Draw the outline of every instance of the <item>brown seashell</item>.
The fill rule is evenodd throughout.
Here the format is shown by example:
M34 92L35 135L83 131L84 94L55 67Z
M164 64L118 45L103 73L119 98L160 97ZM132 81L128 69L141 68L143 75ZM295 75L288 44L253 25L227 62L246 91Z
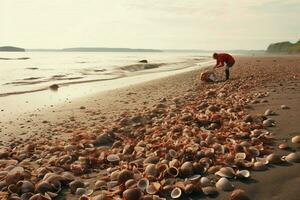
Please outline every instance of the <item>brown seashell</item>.
M119 173L118 179L118 183L121 184L125 184L126 181L130 179L134 179L134 173L131 171L125 169L123 170Z
M169 164L170 167L174 167L178 168L180 165L180 164L179 160L175 159L174 159L170 161Z
M291 142L294 143L300 143L300 135L299 135L292 137Z
M155 156L151 156L147 158L142 162L145 164L157 164L159 161L160 160L159 157Z
M161 184L157 182L155 182L151 183L146 189L146 192L151 195L153 195L159 192L160 188L161 188Z
M85 195L88 196L92 195L93 191L94 190L88 190L84 188L77 188L75 194L79 196Z
M19 188L21 193L23 194L24 193L33 193L35 189L35 187L30 181L26 181L26 180L24 181L19 181L17 184L18 188Z
M120 157L118 155L114 154L111 154L107 156L107 161L114 164L118 164L120 160Z
M223 177L229 178L233 178L235 175L235 171L230 167L222 167L219 171L215 173L217 175Z
M171 149L170 149L168 153L168 155L172 158L176 158L177 156L177 152L175 150Z
M76 194L75 193L77 189L78 188L82 188L86 185L81 181L79 180L75 180L69 183L70 191L72 194Z
M113 181L119 180L118 179L120 172L121 171L117 170L112 172L111 172L110 176L110 180Z
M145 169L145 173L148 177L149 176L157 177L159 174L158 170L156 169L156 165L154 164L148 164Z
M205 172L205 169L203 165L197 162L194 162L193 165L193 170L195 174L201 174Z
M237 189L233 191L230 196L230 200L250 200L247 196L244 190L238 189Z
M274 154L274 153L269 155L265 158L267 159L268 163L273 164L278 164L282 163L282 159L281 156L277 155L279 154Z
M195 185L193 184L187 184L186 186L185 184L184 191L186 194L190 194L194 192L195 188Z
M203 187L202 190L204 194L208 196L212 196L218 194L217 188L210 186L206 186L208 187Z
M102 193L100 194L99 194L93 197L92 200L110 200L110 199L106 194Z
M193 164L190 162L185 162L181 165L180 170L181 174L184 176L189 176L193 175Z
M213 174L219 171L221 168L220 166L213 166L209 167L207 171L209 174Z
M252 167L252 169L258 171L262 171L267 170L267 167L265 163L258 161L257 162L256 161Z
M136 185L136 181L134 179L130 179L126 181L125 184L125 188L127 189L132 187Z
M97 137L95 141L95 144L98 145L107 145L114 142L115 136L112 134L106 133L104 133L98 136Z
M137 183L137 187L142 191L144 191L149 185L149 180L145 178L140 179Z
M51 185L50 184L50 183L43 181L40 182L35 185L35 193L44 193L52 190L53 189Z
M7 175L5 179L7 185L13 184L17 184L16 183L24 178L23 173L24 175L24 168L22 167L14 167L14 168L10 170L7 174Z
M236 176L239 178L249 178L250 176L250 171L246 170L239 170L236 172Z
M107 189L107 186L106 181L101 180L97 180L99 181L96 181L94 188L96 190L103 190Z
M20 196L21 200L27 200L31 198L34 194L35 193L24 193Z
M279 145L278 148L284 150L288 149L289 148L288 144L284 143L283 143Z
M128 189L123 192L123 199L126 200L140 200L142 198L142 194L140 190L136 188L130 188L132 189Z
M31 196L29 200L51 200L51 198L46 192L45 195L43 195L39 193L37 194L36 194L32 196Z
M290 163L299 163L300 161L300 155L296 153L291 153L286 156L283 156L282 159Z
M169 167L166 171L166 173L172 177L177 177L179 173L179 170L175 167Z

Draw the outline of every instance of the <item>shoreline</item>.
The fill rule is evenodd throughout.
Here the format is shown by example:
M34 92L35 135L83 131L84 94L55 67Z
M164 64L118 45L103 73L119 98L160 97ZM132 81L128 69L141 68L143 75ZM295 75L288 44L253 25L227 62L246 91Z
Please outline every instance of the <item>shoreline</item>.
M221 89L228 87L231 83L236 88L227 88L233 93L227 95L238 95L239 91L246 95L253 95L255 100L259 100L259 103L252 104L245 111L252 115L263 114L266 109L273 109L278 115L273 117L277 123L275 127L267 129L275 135L275 144L271 145L278 153L285 155L290 152L299 152L299 146L290 143L290 138L300 133L300 127L296 120L299 119L300 108L298 103L300 100L299 76L300 70L300 57L247 57L237 56L237 65L233 68L231 81L214 84L198 84L197 77L199 74L199 70L191 71L128 87L107 92L97 95L80 99L59 108L54 108L47 113L39 113L31 118L32 122L27 122L32 124L28 131L32 131L32 135L28 135L31 141L38 141L39 137L43 137L50 141L58 139L61 140L66 134L65 141L75 133L85 132L95 134L101 133L102 128L118 121L120 117L129 115L144 110L154 109L157 105L161 103L167 106L172 106L177 101L181 100L187 104L196 98L200 99L210 90L224 91ZM259 200L268 199L290 199L297 198L299 193L294 186L298 184L300 180L298 173L300 168L300 164L293 164L290 166L272 166L265 172L251 172L251 180L243 182L234 181L234 185L245 190L250 199L255 199ZM291 148L289 151L278 151L277 146L281 142L287 142ZM227 198L231 193L221 192L215 199L222 199ZM16 146L26 144L28 139L21 140L13 141ZM279 106L283 104L289 106L290 110L281 110ZM85 180L93 184L96 179L88 178ZM261 99L258 95L269 93ZM24 124L28 118L20 119ZM217 74L223 76L223 69ZM71 199L76 197L72 195L67 197ZM17 128L12 126L12 130ZM37 132L41 130L43 134ZM282 183L286 184L282 188ZM289 81L285 78L291 78ZM209 100L215 101L213 98Z

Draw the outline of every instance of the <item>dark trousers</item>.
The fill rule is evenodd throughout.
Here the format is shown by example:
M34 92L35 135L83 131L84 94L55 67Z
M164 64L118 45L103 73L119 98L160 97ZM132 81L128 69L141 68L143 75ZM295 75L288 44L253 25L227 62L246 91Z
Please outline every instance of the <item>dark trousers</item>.
M233 63L226 63L225 71L226 79L227 81L229 79L230 75L230 68L235 64Z

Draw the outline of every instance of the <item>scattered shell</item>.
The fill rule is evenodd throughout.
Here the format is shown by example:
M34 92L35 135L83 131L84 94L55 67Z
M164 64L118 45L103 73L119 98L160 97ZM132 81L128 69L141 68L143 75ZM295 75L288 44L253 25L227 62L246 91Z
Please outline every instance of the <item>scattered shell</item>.
M275 126L275 121L272 119L267 119L263 121L263 125L266 127L271 127Z
M107 185L105 181L101 180L97 180L99 181L96 181L95 186L95 190L102 190L107 189Z
M247 196L244 190L238 189L237 189L233 191L230 196L230 200L250 200Z
M294 143L300 143L300 135L299 135L292 137L291 142Z
M115 154L112 154L107 156L107 160L112 163L116 163L116 164L120 161L120 157L119 156Z
M216 183L216 188L220 190L227 191L232 191L234 187L227 178L223 177L219 179Z
M284 143L283 143L279 145L278 148L284 150L288 149L289 148L288 144Z
M90 196L93 192L93 190L88 190L84 188L77 188L75 194L79 196L85 195Z
M265 116L269 116L277 114L275 112L269 109L267 109L264 114Z
M217 188L210 186L206 187L203 187L202 190L204 194L208 196L212 196L218 194Z
M123 192L123 199L126 200L137 200L141 199L142 195L141 191L139 189L135 188L131 188L126 190Z
M267 167L265 163L257 161L258 162L255 162L252 168L253 168L253 170L259 171L263 171L267 169Z
M245 160L246 158L246 153L238 153L235 155L235 159L240 160Z
M148 164L145 169L145 174L149 176L157 177L159 174L155 164Z
M211 181L206 177L202 177L200 180L200 183L202 187L206 187L211 185Z
M170 157L175 158L177 157L177 152L175 150L171 149L170 149L168 153L170 156Z
M131 171L124 169L126 170L122 170L119 174L118 179L118 183L121 184L125 184L126 181L130 179L134 179L134 173Z
M141 179L137 182L137 187L142 191L144 191L149 185L149 180L145 178Z
M171 193L171 197L174 199L180 198L182 194L182 192L180 188L177 187L173 189Z
M271 153L273 154L271 154L266 157L267 161L271 164L278 164L282 163L282 159L281 156L280 156L277 154Z
M233 178L235 175L235 171L230 167L225 167L221 168L218 172L214 173L219 176L229 178Z
M151 195L153 195L157 193L160 189L161 188L161 184L157 182L155 182L151 183L146 189L146 192Z
M77 189L78 188L82 188L86 185L81 181L79 180L75 180L69 183L70 190L72 194L76 194L75 193Z
M236 176L239 178L249 178L250 176L250 171L246 170L239 170L236 172Z
M186 162L182 164L180 168L180 171L183 176L191 176L193 173L193 164L190 162Z
M110 199L106 194L102 193L100 194L99 194L93 197L92 200L109 200Z
M300 162L300 158L299 154L295 153L291 153L286 156L283 156L282 159L290 163L296 163Z
M175 167L170 167L166 170L167 174L168 174L172 177L177 177L179 173L179 170Z
M281 107L280 105L281 109L285 110L290 108L286 105L281 105Z

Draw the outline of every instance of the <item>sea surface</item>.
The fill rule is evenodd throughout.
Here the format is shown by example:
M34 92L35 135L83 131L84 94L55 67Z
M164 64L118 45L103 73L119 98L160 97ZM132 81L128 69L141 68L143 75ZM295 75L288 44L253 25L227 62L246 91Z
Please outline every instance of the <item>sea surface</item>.
M17 112L33 105L37 107L69 101L75 98L103 91L135 84L145 81L151 80L178 73L202 67L213 62L209 54L186 53L180 53L156 52L147 53L143 52L139 53L134 52L126 53L84 52L0 52L0 110L3 112ZM56 92L49 88L52 84L57 84L59 88ZM139 63L139 61L144 59L148 60L148 64Z

